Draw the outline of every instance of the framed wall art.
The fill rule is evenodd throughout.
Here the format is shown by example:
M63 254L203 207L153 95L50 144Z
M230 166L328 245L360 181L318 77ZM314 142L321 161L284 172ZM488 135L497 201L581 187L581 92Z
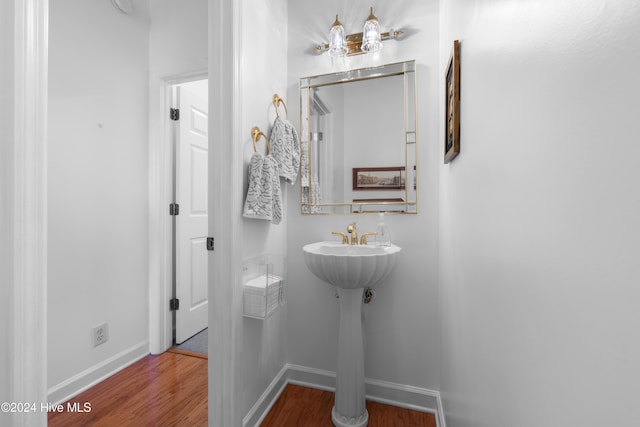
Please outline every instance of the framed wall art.
M405 188L405 166L399 166L397 167L373 167L353 168L353 185L352 189L355 191L360 190L397 190Z
M444 148L444 163L447 164L459 154L460 150L460 41L454 40L452 52L446 69L445 78L445 125Z

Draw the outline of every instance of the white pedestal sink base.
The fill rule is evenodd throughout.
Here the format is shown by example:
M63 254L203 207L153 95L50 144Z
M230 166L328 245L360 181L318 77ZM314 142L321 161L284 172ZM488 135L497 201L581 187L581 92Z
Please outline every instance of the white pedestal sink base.
M365 403L364 348L362 329L362 315L363 288L351 289L338 288L340 316L339 320L338 349L335 402L332 412L332 422L339 427L365 427L368 423L368 414Z
M401 248L395 245L380 247L369 245L348 245L330 241L306 244L303 248L304 260L312 273L322 280L338 288L340 317L339 321L335 403L332 412L332 422L339 427L365 427L368 423L368 415L365 403L364 359L364 347L362 329L362 309L364 288L376 285L386 278L394 267L397 256Z
M366 427L368 424L368 414L366 410L363 416L361 421L360 419L354 420L347 420L346 417L340 415L336 413L335 405L332 411L332 420L334 425L338 427Z

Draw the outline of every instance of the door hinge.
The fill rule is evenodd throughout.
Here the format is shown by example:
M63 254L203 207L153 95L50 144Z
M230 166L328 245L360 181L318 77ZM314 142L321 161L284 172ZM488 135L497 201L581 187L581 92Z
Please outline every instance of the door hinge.
M212 237L207 237L206 242L206 249L209 251L214 251L214 238Z
M173 203L171 203L170 206L170 215L179 215L179 204Z
M174 298L170 300L170 310L172 311L179 310L179 299L175 298Z
M170 119L174 121L178 121L179 119L180 114L180 110L176 108L170 108Z

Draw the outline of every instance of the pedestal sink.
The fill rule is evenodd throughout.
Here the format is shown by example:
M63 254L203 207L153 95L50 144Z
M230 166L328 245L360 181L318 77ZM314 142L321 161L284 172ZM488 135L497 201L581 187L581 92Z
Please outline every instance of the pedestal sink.
M312 273L322 280L337 287L339 297L340 317L339 321L335 403L332 412L332 422L339 427L365 427L368 423L368 415L365 404L364 359L364 350L361 314L364 288L372 286L381 281L393 270L398 252L402 251L399 246L378 247L370 245L347 245L336 242L325 241L304 245L303 250L305 262Z

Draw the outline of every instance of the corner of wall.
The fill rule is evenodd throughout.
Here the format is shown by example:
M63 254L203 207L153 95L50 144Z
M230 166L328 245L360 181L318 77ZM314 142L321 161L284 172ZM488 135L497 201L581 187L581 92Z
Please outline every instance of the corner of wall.
M3 298L0 298L0 342L6 343L10 342L12 308L11 303L13 294L12 287L14 282L13 275L13 212L11 208L13 204L13 144L14 138L13 131L14 125L12 107L14 103L13 94L13 35L13 2L0 2L0 59L0 99L4 100L0 104L0 237L0 280ZM0 402L11 401L11 374L10 353L12 346L3 344L0 348Z

